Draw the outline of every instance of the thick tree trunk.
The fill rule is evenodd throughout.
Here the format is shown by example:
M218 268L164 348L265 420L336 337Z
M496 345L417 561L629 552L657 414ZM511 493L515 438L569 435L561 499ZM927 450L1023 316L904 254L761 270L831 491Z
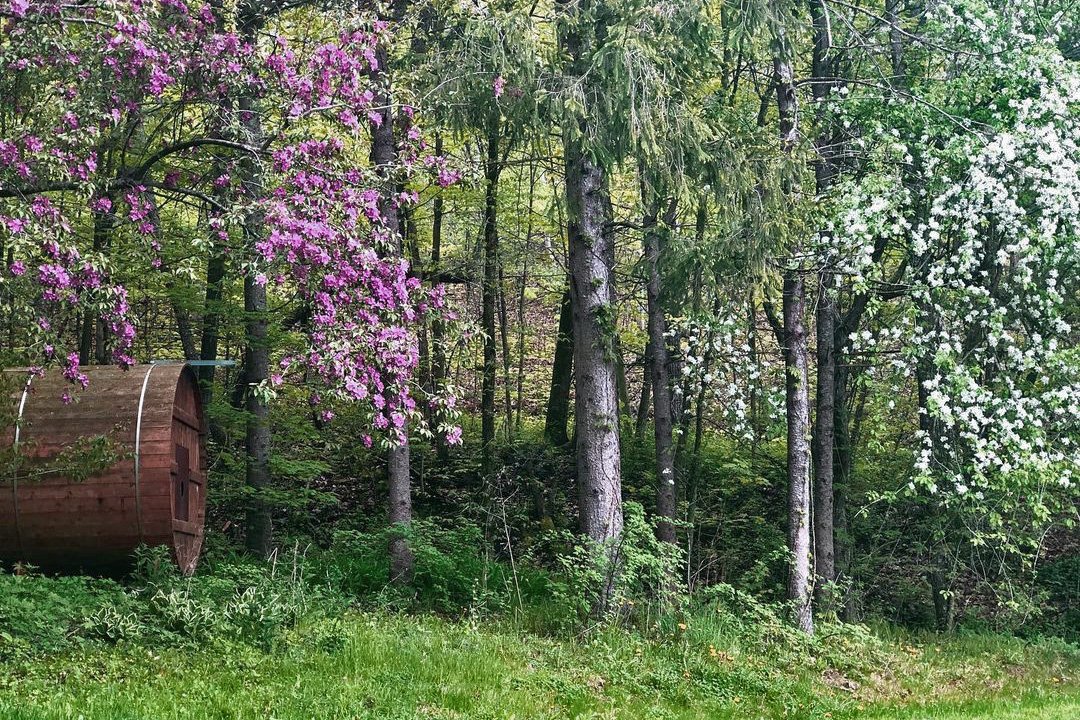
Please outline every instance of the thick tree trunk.
M814 632L811 602L813 583L811 572L810 513L810 439L807 336L805 324L805 285L803 275L797 271L789 271L785 274L783 296L784 333L786 342L785 356L787 429L787 459L789 490L789 519L788 542L792 557L788 586L788 598L793 603L794 615L799 628L808 633Z
M607 578L594 609L600 614L607 611L617 577L619 562L617 542L623 527L619 434L619 408L614 318L614 309L611 305L614 256L613 238L604 225L604 203L607 190L603 170L584 155L579 145L571 139L566 148L567 202L569 221L571 288L573 310L578 492L581 532L590 539L607 547Z
M545 421L545 438L551 445L564 446L569 443L567 429L568 425L571 387L573 379L574 341L573 316L571 294L568 286L561 300L557 336L552 368L552 375Z
M661 230L657 225L661 201L643 183L642 198L647 209L644 221L643 242L646 273L648 341L647 345L648 365L653 398L654 438L657 477L656 506L658 539L675 544L676 490L675 459L670 372L670 362L666 343L667 327L661 300L661 280L659 266L661 250Z
M482 315L481 328L484 334L481 404L482 454L482 475L485 482L491 482L494 472L496 366L497 359L496 344L496 307L498 287L498 254L499 242L497 222L497 202L500 171L499 151L500 141L498 119L494 118L488 130L485 170L485 197L483 231L484 241L484 268L482 288Z
M396 154L394 131L394 116L388 76L389 57L387 49L381 41L375 51L379 70L373 73L373 79L379 88L375 101L383 120L372 129L371 159L384 185L379 207L383 222L393 241L392 253L403 258L402 227L397 207L392 198L394 186L392 175ZM404 427L405 440L389 448L387 460L388 482L389 521L393 531L389 549L390 559L390 581L405 584L412 581L414 562L413 555L403 534L412 520L410 461L408 442L408 428ZM395 12L402 12L404 8L395 8Z

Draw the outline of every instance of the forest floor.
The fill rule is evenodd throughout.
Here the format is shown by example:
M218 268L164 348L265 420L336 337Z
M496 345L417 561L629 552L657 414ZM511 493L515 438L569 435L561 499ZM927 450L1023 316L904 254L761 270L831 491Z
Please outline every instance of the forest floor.
M584 637L559 639L535 634L510 621L450 621L436 617L352 612L340 617L301 624L269 648L219 642L184 648L152 648L136 645L95 645L0 666L0 718L82 718L92 720L220 718L415 719L534 719L847 718L971 720L1073 720L1080 717L1080 648L1059 641L1029 642L1003 636L968 634L947 638L852 626L824 626L815 641L802 645L779 627L735 628L702 614L658 626L646 636L638 631L606 630Z

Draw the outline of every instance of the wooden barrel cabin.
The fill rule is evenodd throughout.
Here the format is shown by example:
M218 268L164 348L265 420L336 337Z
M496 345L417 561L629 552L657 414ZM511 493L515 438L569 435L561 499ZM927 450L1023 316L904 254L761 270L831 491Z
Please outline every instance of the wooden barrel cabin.
M56 367L39 377L29 377L25 370L5 372L10 400L3 418L7 426L0 442L4 471L0 483L0 560L28 562L44 569L116 572L131 566L132 551L141 544L168 547L179 568L187 575L196 567L204 532L206 464L206 426L195 373L183 363L137 365L125 370L115 366L83 367L90 384L84 389L73 388ZM65 403L66 390L74 399Z

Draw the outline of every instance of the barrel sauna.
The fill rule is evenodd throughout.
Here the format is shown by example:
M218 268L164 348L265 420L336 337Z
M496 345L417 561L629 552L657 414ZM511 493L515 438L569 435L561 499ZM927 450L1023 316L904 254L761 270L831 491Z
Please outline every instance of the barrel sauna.
M97 366L82 368L90 382L85 389L73 388L56 367L35 378L24 370L5 372L11 405L3 415L8 425L0 443L6 466L0 484L0 560L27 562L45 569L114 572L130 567L133 550L141 544L169 547L176 563L186 575L195 569L203 539L206 477L205 422L195 373L183 363L164 363L129 367ZM82 479L63 476L76 465L56 458L65 448L104 436L109 437L107 459L115 463ZM64 403L65 390L74 400Z

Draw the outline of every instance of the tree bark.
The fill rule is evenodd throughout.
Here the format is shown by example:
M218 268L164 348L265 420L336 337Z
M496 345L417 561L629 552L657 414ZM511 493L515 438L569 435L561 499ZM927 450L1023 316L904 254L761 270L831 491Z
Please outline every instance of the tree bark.
M383 120L372 128L371 159L383 183L382 194L379 205L384 225L393 241L391 251L398 257L403 257L403 243L401 223L396 205L391 197L395 186L392 180L393 165L396 159L396 148L394 132L394 117L388 69L389 53L384 43L380 41L375 51L379 70L372 72L372 78L379 89L374 102ZM402 429L406 439L390 448L387 456L389 520L392 531L389 549L391 582L405 584L411 582L413 576L414 558L405 535L412 518L410 460L407 426ZM404 3L398 3L394 9L395 15L404 12Z
M207 262L205 298L200 343L200 359L210 361L217 360L222 315L223 285L226 267L224 254L216 250L216 244ZM212 401L215 370L214 366L202 366L198 370L203 407L207 409Z
M596 603L595 612L605 613L614 591L619 562L617 543L623 527L619 434L619 406L612 296L614 249L611 235L605 229L603 205L606 186L603 170L585 155L576 141L570 141L566 151L572 305L573 309L578 491L581 532L591 540L605 545L608 556L607 577Z
M256 492L246 515L246 546L249 552L259 557L268 557L272 543L272 519L269 503L259 494L270 485L269 461L271 436L269 422L269 408L254 390L269 377L269 348L267 340L267 299L265 286L258 283L250 273L244 279L245 325L245 380L248 388L245 399L246 423L246 484ZM245 220L245 233L261 233L261 220Z
M616 362L614 292L614 241L606 218L610 204L604 169L586 151L582 139L588 137L589 109L585 109L585 117L564 122L564 153L574 345L577 472L581 533L604 548L603 566L604 580L593 602L593 614L599 616L608 613L621 567L619 542L623 527L619 432L619 405ZM592 36L595 32L588 3L571 3L562 1L568 16L560 26L560 45L569 61L568 73L572 82L588 83L587 72Z
M646 279L648 340L647 348L649 375L652 388L657 485L656 492L657 538L665 542L675 544L676 490L675 459L670 372L670 362L666 343L667 327L661 300L661 279L659 267L662 231L657 224L661 201L642 180L642 198L646 213L643 223L643 238Z
M246 463L245 480L254 495L247 511L245 540L248 551L259 557L268 557L272 544L272 519L270 505L261 494L269 487L271 480L269 465L271 436L269 422L269 408L254 390L269 378L269 355L266 289L249 270L244 279L245 336L244 378L246 385L244 405L246 413ZM238 101L245 144L252 146L262 146L263 132L261 110L252 96L241 96ZM257 160L246 153L239 164L245 199L249 202L263 195L261 171ZM254 253L255 246L265 232L263 215L253 207L244 215L243 224L246 251ZM241 32L246 41L253 43L264 19L258 8L242 13Z
M502 356L503 382L503 400L505 419L504 438L508 443L512 436L514 418L513 413L512 385L511 376L511 356L509 334L509 323L504 272L500 259L498 270L498 292L499 322Z
M572 303L569 285L560 302L560 310L551 381L545 421L545 438L551 444L557 446L566 446L569 442L567 429L568 425L571 387L573 379L574 347L574 337Z
M500 138L498 120L496 116L490 123L487 134L487 146L485 168L485 197L483 231L484 239L484 268L482 288L482 329L484 333L481 403L482 455L482 475L485 482L492 481L494 470L496 367L497 358L496 343L496 307L498 288L498 256L499 242L497 220L498 183L501 170L499 156Z
M635 421L635 437L639 442L644 440L649 418L651 405L651 389L652 385L651 360L646 349L642 359L643 370L642 375L642 384Z
M783 303L785 350L787 431L787 463L789 487L789 519L788 542L792 557L788 586L788 598L793 604L794 614L798 627L808 634L813 632L813 619L811 603L813 583L811 571L810 514L810 436L807 337L805 322L805 278L799 271L789 271L784 278Z
M518 329L517 344L518 358L516 384L516 401L515 410L516 414L514 425L516 431L520 432L524 399L523 394L526 353L526 337L525 314L526 292L529 268L527 255L523 262L521 282L518 289L518 298L517 317ZM531 237L531 229L526 237Z
M834 444L836 380L836 359L833 345L835 317L835 307L827 289L823 286L819 293L817 311L817 390L814 440L815 444L814 502L815 574L815 599L819 611L834 612L834 607L832 586L835 582L834 513Z
M832 293L832 272L827 263L820 275L816 316L817 366L817 387L814 442L814 479L815 601L820 612L834 613L835 605L832 588L835 582L834 449L836 374L835 336L837 316L836 303ZM816 81L811 86L819 121L818 133L815 142L817 154L814 165L817 198L822 199L830 189L835 171L833 160L832 134L824 119L823 109L833 87L827 79L833 76L829 57L831 36L828 19L822 0L810 0L810 11L813 23L814 42L812 68Z
M439 391L444 387L448 373L445 339L445 325L439 317L435 317L432 322L431 331L431 383L434 390ZM440 273L441 259L441 247L444 201L441 193L437 193L433 201L432 233L431 242L431 271L436 274ZM441 433L435 432L436 456L441 461L446 461L449 456L449 446ZM435 154L440 157L443 152L443 142L441 134L437 134L435 140ZM442 418L436 414L435 421L437 426Z
M80 330L79 351L80 364L85 365L90 364L92 358L96 364L103 365L108 363L108 354L106 350L104 328L97 313L87 309L83 316ZM93 249L97 252L104 252L109 245L112 222L111 216L108 212L94 211L92 215L93 219Z
M808 349L805 322L805 278L802 268L793 267L784 269L783 284L783 325L781 337L785 355L787 439L788 508L789 512L788 545L791 556L787 592L797 626L808 634L813 634L812 590L813 586L810 532L811 516L809 391L808 384ZM780 145L783 152L792 153L797 141L797 107L791 49L782 22L778 21L774 39L774 57L773 62L779 120ZM798 264L802 249L798 246L792 250L793 260Z

